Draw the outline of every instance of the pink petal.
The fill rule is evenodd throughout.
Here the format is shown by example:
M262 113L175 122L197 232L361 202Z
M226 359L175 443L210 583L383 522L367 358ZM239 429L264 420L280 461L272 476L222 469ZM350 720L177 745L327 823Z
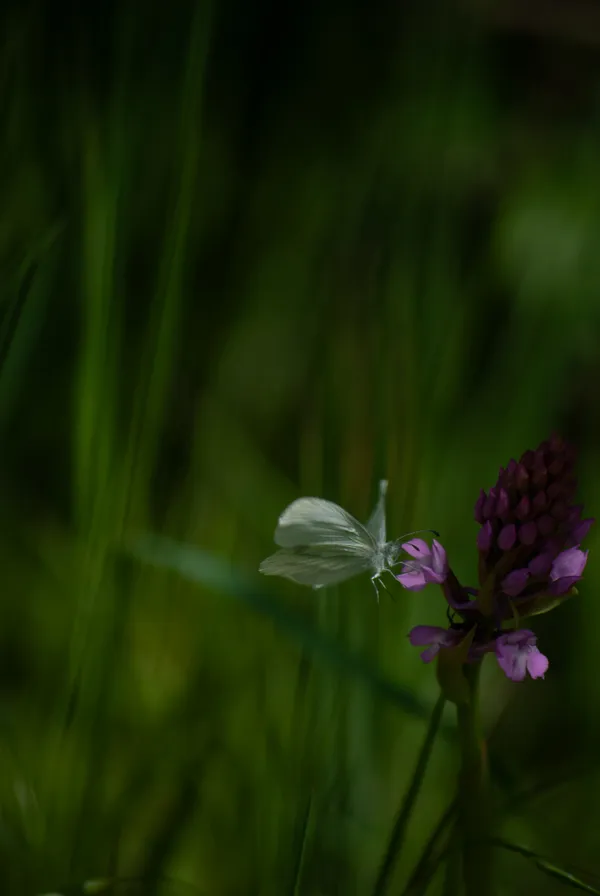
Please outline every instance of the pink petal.
M431 550L428 544L423 539L415 538L408 542L402 544L403 550L415 559L424 559L427 557L431 556Z
M400 574L396 576L401 585L408 590L415 591L419 591L423 589L427 583L423 571L419 570L420 571L413 571Z
M421 625L413 628L408 635L411 645L416 646L424 646L441 642L444 637L448 634L448 630L442 627L425 625Z
M549 659L539 651L537 647L534 647L529 654L527 658L527 669L532 679L543 678L549 667Z

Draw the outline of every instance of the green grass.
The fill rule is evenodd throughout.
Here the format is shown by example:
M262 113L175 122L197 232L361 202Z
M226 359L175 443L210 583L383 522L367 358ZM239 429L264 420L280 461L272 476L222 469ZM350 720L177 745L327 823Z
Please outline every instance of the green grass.
M477 568L472 506L480 488L493 484L499 466L559 427L581 447L581 490L592 513L600 485L595 388L598 323L596 295L597 113L581 67L582 110L531 108L529 74L517 68L503 83L512 44L449 22L433 35L427 13L398 24L391 6L367 29L357 13L310 8L296 39L267 40L270 13L199 2L191 9L123 10L79 26L64 52L36 26L33 7L7 20L0 57L0 88L7 113L0 169L4 197L0 231L0 420L3 450L0 537L4 598L0 606L0 893L84 893L83 881L116 877L116 893L371 896L437 697L435 676L406 640L412 624L444 622L444 605L435 590L375 603L368 579L317 594L283 581L258 580L257 565L270 551L278 512L300 494L323 494L366 519L380 477L389 478L388 527L395 536L419 527L437 528L459 578L473 585ZM598 571L591 533L589 566L577 600L535 624L552 663L546 681L516 687L486 668L484 713L497 794L499 839L596 876L597 712L600 698L595 671ZM457 763L452 714L448 709L388 889L389 894L442 893L448 828L422 853L453 798ZM505 849L498 854L500 883L506 893L559 895L566 884ZM133 556L132 546L152 534L166 540L146 541L151 564ZM102 40L114 49L100 65ZM274 68L256 71L265 54Z

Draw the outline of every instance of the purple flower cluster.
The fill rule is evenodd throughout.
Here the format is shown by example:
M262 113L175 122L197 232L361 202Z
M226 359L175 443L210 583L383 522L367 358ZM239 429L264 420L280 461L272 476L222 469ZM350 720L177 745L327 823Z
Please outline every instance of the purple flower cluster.
M444 548L435 539L431 548L421 538L402 545L409 558L397 580L407 589L417 591L432 583L441 584L453 620L449 628L418 626L408 635L412 645L426 647L421 658L428 663L444 648L457 647L468 635L472 636L467 660L476 661L493 651L501 668L513 681L522 681L528 672L532 678L543 677L549 665L548 659L538 650L536 636L531 630L514 628L520 619L546 612L576 592L573 586L581 579L589 554L579 546L595 520L582 517L583 506L571 504L577 487L573 472L575 453L559 436L554 435L533 451L526 451L518 462L512 459L505 469L501 467L496 485L487 492L482 490L475 506L475 519L480 525L477 541L479 556L479 589L464 588L450 569Z

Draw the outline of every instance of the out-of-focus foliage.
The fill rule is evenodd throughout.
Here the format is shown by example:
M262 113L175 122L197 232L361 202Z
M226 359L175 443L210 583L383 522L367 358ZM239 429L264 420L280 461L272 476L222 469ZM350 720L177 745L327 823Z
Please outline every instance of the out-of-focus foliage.
M114 893L369 895L437 695L435 676L405 639L412 624L443 624L444 605L435 588L376 604L367 578L318 594L275 579L257 582L257 563L270 552L276 515L297 495L323 494L366 519L380 477L389 478L389 530L395 536L419 527L437 528L460 580L474 584L476 570L474 504L479 489L495 482L498 466L557 429L580 446L581 492L592 514L600 498L598 401L600 146L600 33L586 6L569 5L574 24L563 41L545 27L544 10L497 31L493 4L308 2L300 5L225 0L155 6L127 0L118 5L47 7L25 3L4 11L1 48L0 381L1 472L0 537L4 597L0 604L0 893L82 892L83 881L120 876ZM498 836L596 875L600 682L596 669L600 569L592 530L588 568L578 598L535 624L551 666L546 680L515 686L486 666L484 711L498 806ZM152 530L215 554L247 588L304 622L298 638L207 574L199 585L131 558L131 541ZM452 737L440 737L393 880L400 894L454 791L457 757ZM505 894L563 893L563 882L546 877L521 855L498 850L498 875ZM317 656L310 632L361 659L407 698L400 706L347 666ZM442 869L427 892L442 892Z

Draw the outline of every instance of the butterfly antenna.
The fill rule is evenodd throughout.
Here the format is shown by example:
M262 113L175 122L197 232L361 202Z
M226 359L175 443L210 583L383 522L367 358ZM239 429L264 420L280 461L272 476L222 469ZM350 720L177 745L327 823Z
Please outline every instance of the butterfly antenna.
M420 534L432 534L439 539L440 534L437 530L431 529L421 529L410 532L396 539L395 538L395 542L399 542L403 541L412 536Z

